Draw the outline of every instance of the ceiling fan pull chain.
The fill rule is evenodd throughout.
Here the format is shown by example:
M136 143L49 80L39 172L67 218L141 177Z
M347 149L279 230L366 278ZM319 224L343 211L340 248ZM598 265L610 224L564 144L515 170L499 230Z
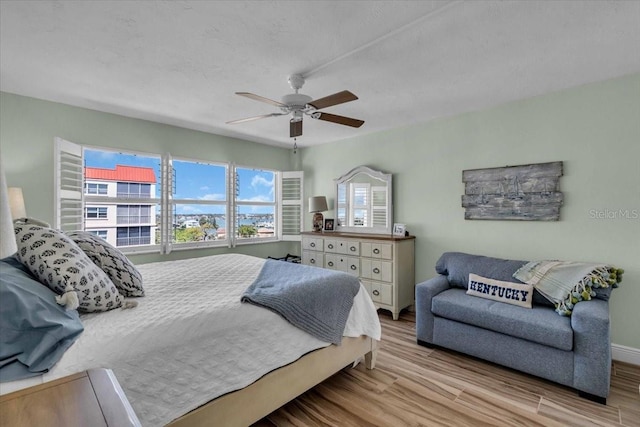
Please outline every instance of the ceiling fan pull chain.
M293 153L296 154L297 152L297 138L294 138L294 140Z

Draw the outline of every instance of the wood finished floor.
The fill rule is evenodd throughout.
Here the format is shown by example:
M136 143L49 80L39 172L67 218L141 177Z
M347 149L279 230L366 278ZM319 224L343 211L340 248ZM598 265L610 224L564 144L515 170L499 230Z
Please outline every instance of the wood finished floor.
M431 349L417 345L415 337L415 315L404 312L399 321L394 321L381 310L380 315L383 334L379 349L376 369L368 371L361 364L354 369L345 369L258 422L253 427L297 426L501 426L640 426L640 367L614 361L612 372L611 390L606 407L578 397L575 390L457 353L439 349Z

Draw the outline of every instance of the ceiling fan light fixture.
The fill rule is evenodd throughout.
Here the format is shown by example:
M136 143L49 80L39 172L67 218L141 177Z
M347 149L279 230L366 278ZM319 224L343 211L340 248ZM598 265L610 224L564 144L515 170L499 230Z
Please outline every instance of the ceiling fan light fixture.
M304 120L303 119L303 112L299 110L297 110L292 112L292 117L290 120L291 123L293 123Z
M297 106L299 109L303 109L307 104L313 100L310 96L302 94L294 93L296 94L288 94L282 97L282 103L287 105L290 108L288 109L295 110Z

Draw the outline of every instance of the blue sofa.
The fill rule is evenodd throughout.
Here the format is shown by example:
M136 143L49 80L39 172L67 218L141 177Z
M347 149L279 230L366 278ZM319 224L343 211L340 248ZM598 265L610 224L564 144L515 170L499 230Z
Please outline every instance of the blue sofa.
M608 301L611 289L598 289L596 298L576 304L571 317L560 316L555 312L552 304L535 290L532 309L520 307L465 294L470 273L498 280L521 283L512 276L526 261L507 260L454 252L442 254L436 265L438 276L416 285L416 333L418 343L429 347L443 347L467 354L574 388L583 397L605 404L610 389L611 355Z

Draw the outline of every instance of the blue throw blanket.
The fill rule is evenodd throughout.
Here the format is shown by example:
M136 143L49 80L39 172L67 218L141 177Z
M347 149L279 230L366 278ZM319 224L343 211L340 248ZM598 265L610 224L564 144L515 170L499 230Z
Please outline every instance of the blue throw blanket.
M278 313L295 326L323 341L340 344L346 322L353 304L353 300L360 287L359 280L355 277L344 273L303 265L279 261L267 260L257 278L247 289L241 299L242 302L247 302L268 308Z

